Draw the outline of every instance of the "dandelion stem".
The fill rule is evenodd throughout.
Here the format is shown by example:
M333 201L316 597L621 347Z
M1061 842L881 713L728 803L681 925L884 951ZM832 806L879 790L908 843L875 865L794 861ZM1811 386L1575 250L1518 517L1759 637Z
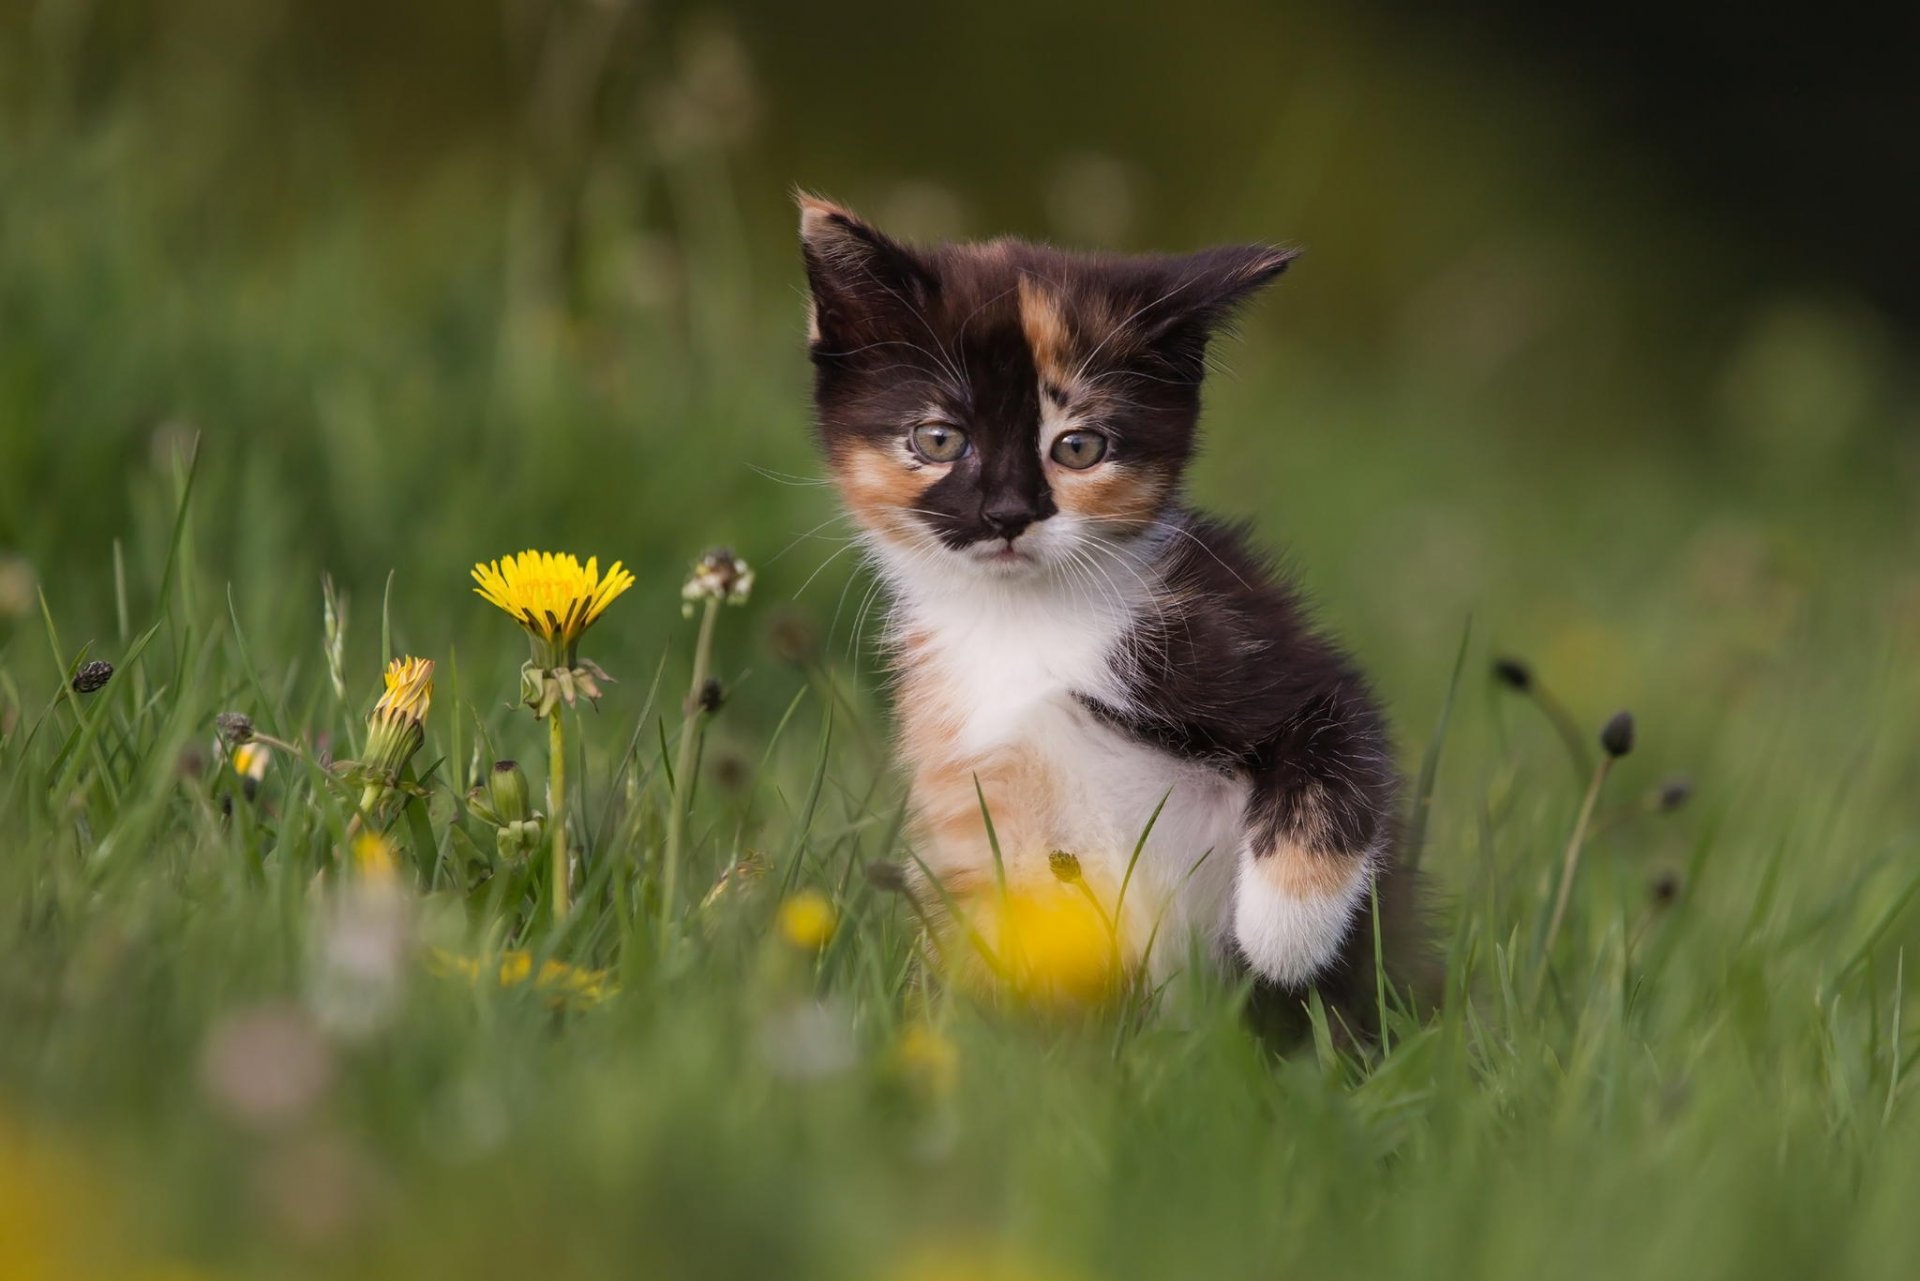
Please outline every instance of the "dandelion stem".
M549 822L552 834L551 875L552 879L552 916L556 925L570 912L570 872L566 828L566 750L562 708L555 704L549 716Z
M1601 791L1615 759L1612 755L1604 755L1594 770L1573 831L1564 855L1561 875L1552 912L1543 941L1534 978L1534 990L1536 997L1541 989L1554 944L1563 923L1579 861Z
M669 812L659 909L659 923L662 947L666 945L674 917L679 869L683 853L687 817L693 794L694 752L699 726L705 715L702 693L709 676L712 642L721 599L709 596L705 601L695 650L693 671L677 748L673 779L672 805Z

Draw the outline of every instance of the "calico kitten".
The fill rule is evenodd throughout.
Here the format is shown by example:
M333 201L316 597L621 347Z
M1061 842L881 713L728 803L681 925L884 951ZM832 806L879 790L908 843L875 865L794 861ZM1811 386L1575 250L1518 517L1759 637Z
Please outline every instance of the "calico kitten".
M1162 800L1127 894L1123 933L1135 950L1159 928L1151 963L1161 969L1187 955L1180 939L1198 937L1222 964L1255 976L1255 1017L1286 1032L1313 987L1355 1032L1370 1026L1375 1005L1373 920L1416 931L1410 879L1395 868L1397 778L1380 709L1353 663L1314 630L1297 595L1235 529L1185 507L1181 479L1192 456L1209 340L1238 305L1284 270L1293 254L1271 246L1221 247L1169 258L1080 255L1012 240L924 249L901 244L831 202L800 195L818 431L832 474L890 593L901 746L912 775L916 854L959 904L991 890L996 877L975 780L993 817L1009 884L1050 879L1049 854L1069 850L1102 900L1111 906L1137 842ZM1388 937L1389 969L1401 980L1401 946Z

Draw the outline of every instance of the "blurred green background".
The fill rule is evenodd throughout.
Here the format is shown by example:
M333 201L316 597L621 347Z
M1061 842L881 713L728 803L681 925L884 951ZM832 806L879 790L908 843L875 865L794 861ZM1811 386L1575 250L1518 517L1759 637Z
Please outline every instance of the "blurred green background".
M1579 629L1650 603L1676 626L1719 609L1698 578L1785 578L1792 592L1832 587L1847 636L1912 619L1920 446L1902 295L1875 291L1911 264L1869 272L1809 250L1786 200L1762 201L1702 159L1729 131L1647 130L1607 105L1650 55L1606 80L1578 73L1583 33L1487 4L1450 20L1413 8L1201 0L1169 11L1039 3L954 6L605 3L403 4L214 0L96 5L45 0L0 16L0 555L8 556L0 619L25 612L29 581L54 583L63 609L108 618L110 543L163 505L165 460L198 433L217 506L196 546L218 578L305 585L327 566L365 601L397 565L415 645L435 645L466 619L462 572L472 559L535 543L622 556L659 592L702 544L723 538L768 567L766 599L786 599L838 544L793 540L832 513L826 493L761 474L812 475L789 185L824 189L908 236L1020 234L1097 247L1178 248L1237 237L1295 241L1309 254L1226 349L1197 495L1293 547L1334 617L1390 672L1425 654L1397 690L1424 716L1446 648L1469 612L1512 645L1580 649ZM318 596L291 589L236 601L246 623L287 633L312 624ZM827 626L846 556L800 599ZM1756 107L1743 139L1776 123ZM1829 243L1850 244L1841 205Z

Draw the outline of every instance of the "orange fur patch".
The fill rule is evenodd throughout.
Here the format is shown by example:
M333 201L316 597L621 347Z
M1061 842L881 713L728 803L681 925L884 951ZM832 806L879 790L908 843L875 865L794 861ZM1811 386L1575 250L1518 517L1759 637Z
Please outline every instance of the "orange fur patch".
M914 829L930 872L956 893L994 883L993 852L979 798L984 795L1004 866L1010 876L1046 870L1059 785L1051 765L1034 748L1013 746L977 755L955 750L955 735L965 716L960 694L924 657L925 638L910 634L901 640L896 660L899 677L897 704L901 753L913 770Z
M879 531L892 531L898 529L901 510L917 505L921 495L933 482L934 477L913 470L886 450L862 443L854 443L833 449L828 461L842 495L851 512L864 526Z
M1297 831L1282 835L1272 848L1256 857L1255 867L1275 892L1294 899L1336 898L1351 884L1352 878L1364 861L1361 853L1330 849L1325 838L1327 827L1322 807L1323 799L1316 790L1304 802L1302 820Z
M1254 866L1270 887L1278 893L1295 900L1336 898L1350 885L1363 860L1359 854L1317 850L1292 840L1283 839L1271 850L1255 860Z
M1037 370L1042 378L1053 385L1063 387L1071 374L1071 337L1059 299L1047 288L1030 277L1022 276L1018 283L1018 299L1021 324Z
M1050 478L1055 499L1062 511L1083 518L1102 521L1127 531L1146 526L1163 507L1173 478L1156 469L1107 464L1082 472L1055 467Z

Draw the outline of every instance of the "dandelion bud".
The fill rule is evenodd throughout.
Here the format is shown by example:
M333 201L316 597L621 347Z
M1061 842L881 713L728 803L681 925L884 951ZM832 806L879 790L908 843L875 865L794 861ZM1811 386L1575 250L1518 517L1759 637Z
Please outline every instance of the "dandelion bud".
M1063 850L1053 850L1048 857L1049 867L1056 879L1065 884L1076 884L1082 880L1082 868L1076 855Z
M754 578L752 568L728 547L721 546L710 549L699 558L682 590L682 599L689 604L702 599L712 599L735 605L743 604L748 600Z
M1531 689L1533 682L1533 676L1530 666L1520 659L1508 657L1496 658L1492 666L1492 672L1496 680L1514 690L1523 693Z
M864 870L866 878L873 887L883 892L904 894L908 892L909 886L904 869L897 863L885 860L877 860L867 864Z
M72 678L71 687L76 693L91 694L104 687L115 673L111 663L103 660L93 660L82 665Z
M424 723L431 704L434 663L430 660L409 657L392 660L385 675L386 688L368 719L369 732L363 765L377 778L388 781L395 780L424 742Z
M525 821L532 813L529 786L525 774L514 760L502 760L495 764L489 776L487 787L491 808L501 824Z
M1623 710L1617 713L1607 722L1600 735L1600 743L1610 758L1619 758L1631 753L1635 739L1635 724L1631 713Z
M243 745L251 741L255 735L255 729L250 717L245 714L236 712L222 712L215 717L215 724L218 735L226 743L234 746Z

